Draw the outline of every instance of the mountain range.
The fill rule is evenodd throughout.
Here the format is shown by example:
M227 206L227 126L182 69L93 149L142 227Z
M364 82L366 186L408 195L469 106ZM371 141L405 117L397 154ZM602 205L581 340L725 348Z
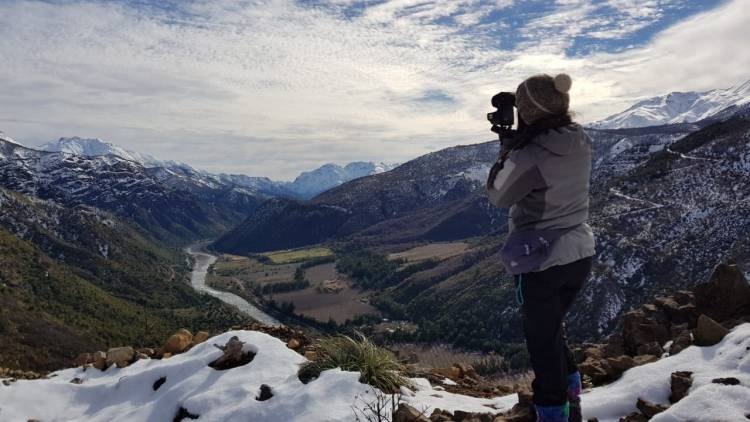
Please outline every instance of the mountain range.
M364 162L353 162L343 166L333 163L326 164L316 169L303 172L292 181L274 181L266 177L256 177L238 174L214 174L196 169L185 163L158 159L152 156L128 150L97 138L64 137L41 145L35 148L43 151L58 152L89 157L112 155L141 164L145 167L162 169L162 179L175 178L191 179L205 185L235 185L249 190L262 197L281 196L303 199L308 199L331 188L360 177L385 172L397 166L395 164Z
M732 106L695 123L620 129L589 129L595 151L591 192L591 224L598 240L597 259L591 279L571 317L571 336L578 338L594 338L611 330L619 315L662 292L687 287L704 279L717 262L731 261L750 266L750 251L744 239L750 231L749 184L742 182L750 177L750 106ZM484 192L484 176L500 150L498 141L449 148L414 159L389 172L356 179L306 201L277 198L264 202L248 219L213 243L218 250L243 254L282 248L290 248L332 241L383 249L390 245L459 240L474 237L479 246L462 255L446 259L433 268L417 272L380 295L405 310L407 316L440 339L481 347L489 341L508 341L521 339L511 279L503 272L498 254L505 232L504 212L489 205Z
M484 179L500 148L498 141L451 147L413 159L396 167L358 162L346 166L328 165L300 175L294 182L275 182L268 178L208 173L177 162L163 161L119 148L98 139L64 138L43 146L44 151L25 147L0 133L0 260L21 264L0 266L0 336L7 340L0 353L11 367L23 362L49 368L72 351L133 337L138 330L163 334L178 321L189 327L202 318L212 325L238 318L215 301L206 303L184 283L187 270L180 247L199 238L219 238L212 246L221 251L244 254L330 242L382 251L423 243L472 239L473 249L424 268L377 293L381 302L394 304L419 326L424 339L448 341L480 348L521 338L511 279L504 273L498 256L506 227L505 212L490 205L484 193ZM571 335L576 338L595 338L609 332L620 314L663 292L686 287L703 280L716 263L731 260L747 267L750 263L746 234L750 232L750 192L746 181L750 176L750 105L742 100L694 122L621 129L589 128L594 150L590 221L599 242L593 275L571 317ZM42 341L32 333L50 333L53 338L70 339L65 347L44 349L42 363L24 361L23 349Z
M613 115L588 125L593 128L610 129L631 128L680 123L690 123L706 119L728 108L745 106L750 102L750 80L741 84L725 89L718 89L702 92L674 92L640 101L622 112Z

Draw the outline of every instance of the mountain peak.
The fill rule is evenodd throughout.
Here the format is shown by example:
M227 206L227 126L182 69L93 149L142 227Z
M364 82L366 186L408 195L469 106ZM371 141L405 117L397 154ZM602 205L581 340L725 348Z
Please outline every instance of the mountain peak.
M716 89L702 92L690 91L686 92L676 91L664 95L641 100L625 110L589 125L590 127L600 129L632 128L679 123L692 123L712 116L731 106L738 106L750 103L750 80L743 83L724 89Z

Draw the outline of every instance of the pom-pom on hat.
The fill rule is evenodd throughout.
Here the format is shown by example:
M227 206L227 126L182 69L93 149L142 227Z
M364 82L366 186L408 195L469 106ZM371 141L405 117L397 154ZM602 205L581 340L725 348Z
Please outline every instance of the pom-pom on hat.
M516 93L516 104L519 115L526 124L530 124L537 120L546 116L563 115L568 112L569 104L569 91L572 85L572 80L570 76L564 73L559 74L554 77L545 74L532 76L521 83L518 87Z

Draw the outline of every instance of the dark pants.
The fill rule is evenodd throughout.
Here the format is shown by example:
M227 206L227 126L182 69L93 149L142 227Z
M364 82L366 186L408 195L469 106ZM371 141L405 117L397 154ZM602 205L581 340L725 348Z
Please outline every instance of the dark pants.
M567 376L578 370L575 360L566 342L563 326L563 320L585 282L591 270L592 258L585 258L569 264L552 267L540 272L533 272L515 276L517 287L521 278L521 291L523 298L523 326L527 346L535 376L532 386L534 394L534 403L541 406L553 406L564 405L567 400Z

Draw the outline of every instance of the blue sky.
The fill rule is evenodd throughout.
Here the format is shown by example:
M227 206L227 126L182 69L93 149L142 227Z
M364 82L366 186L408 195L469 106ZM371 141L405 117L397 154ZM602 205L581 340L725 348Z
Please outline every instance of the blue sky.
M117 1L34 1L6 0L0 1L0 130L30 146L63 136L99 137L127 148L210 170L290 179L301 171L329 162L345 163L353 160L403 161L440 148L492 139L484 118L492 93L514 89L522 79L533 74L567 72L572 76L571 105L581 122L590 122L626 108L636 100L676 90L703 90L728 87L750 79L750 52L745 45L750 12L749 1L615 0L518 1L514 0L400 0L358 1L343 0L165 1L143 0Z

